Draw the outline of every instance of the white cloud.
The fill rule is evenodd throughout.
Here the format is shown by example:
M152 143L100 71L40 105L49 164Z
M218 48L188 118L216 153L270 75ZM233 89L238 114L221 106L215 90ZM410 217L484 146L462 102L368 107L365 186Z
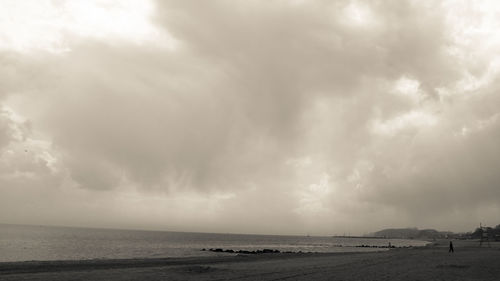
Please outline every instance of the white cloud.
M42 50L57 53L69 51L71 47L69 40L74 40L74 36L81 40L92 39L103 40L107 42L124 41L140 44L154 44L171 48L175 47L175 41L166 30L160 30L150 22L155 8L154 3L148 0L128 0L124 1L98 0L89 1L81 0L68 1L32 0L22 1L2 0L0 12L0 49L17 51L23 53Z
M412 111L395 117L389 120L381 121L375 119L373 126L373 132L382 135L393 136L402 131L406 129L417 129L423 127L427 127L435 125L437 122L437 117L429 113L422 111Z
M420 89L420 82L417 80L411 79L403 76L395 82L393 93L398 94L408 98L409 99L413 102L417 104L424 98L424 94Z
M350 1L343 9L343 13L345 24L350 25L356 27L362 27L373 28L378 23L375 16L371 10L370 6L361 1Z

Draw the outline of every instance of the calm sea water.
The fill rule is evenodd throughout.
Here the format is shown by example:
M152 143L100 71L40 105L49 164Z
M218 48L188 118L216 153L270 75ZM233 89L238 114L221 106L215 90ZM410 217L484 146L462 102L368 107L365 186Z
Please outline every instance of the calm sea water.
M365 245L386 246L389 242L395 246L422 246L427 243L419 240L351 238L262 235L219 234L156 231L122 230L81 228L44 226L32 226L0 224L0 261L57 260L96 259L129 258L149 258L224 255L231 255L226 253L215 253L207 251L201 251L202 248L218 248L238 250L254 250L268 248L282 251L325 252L351 252L381 250L372 248L359 248L354 246Z

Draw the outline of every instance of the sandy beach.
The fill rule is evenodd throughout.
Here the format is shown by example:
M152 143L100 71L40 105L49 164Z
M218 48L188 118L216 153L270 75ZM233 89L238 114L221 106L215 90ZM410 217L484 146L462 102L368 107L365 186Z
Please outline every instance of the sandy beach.
M480 247L476 241L455 241L455 254L448 253L447 241L438 241L426 247L403 249L394 249L383 252L361 253L313 254L274 254L187 258L106 260L71 261L25 262L0 263L0 280L500 280L500 243L492 243L491 247Z

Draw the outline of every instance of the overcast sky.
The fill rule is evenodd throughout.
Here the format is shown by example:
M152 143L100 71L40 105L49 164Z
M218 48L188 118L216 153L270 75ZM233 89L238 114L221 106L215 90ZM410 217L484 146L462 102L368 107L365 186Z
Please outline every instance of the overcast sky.
M362 234L388 227L415 227L468 232L481 223L492 226L500 223L500 4L496 1L248 1L84 1L0 0L0 223L39 224L213 232L288 234Z

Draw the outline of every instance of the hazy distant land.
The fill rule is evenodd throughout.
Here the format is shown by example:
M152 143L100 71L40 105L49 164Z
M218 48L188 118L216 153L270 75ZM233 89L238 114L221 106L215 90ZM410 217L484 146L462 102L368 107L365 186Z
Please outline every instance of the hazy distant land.
M490 241L500 241L500 224L494 227L489 227L477 228L473 231L468 232L456 233L449 231L441 231L433 229L404 228L391 228L385 229L372 233L367 236L371 237L383 238L404 239L419 239L423 240L438 239L480 239L483 235L483 239L487 237Z

